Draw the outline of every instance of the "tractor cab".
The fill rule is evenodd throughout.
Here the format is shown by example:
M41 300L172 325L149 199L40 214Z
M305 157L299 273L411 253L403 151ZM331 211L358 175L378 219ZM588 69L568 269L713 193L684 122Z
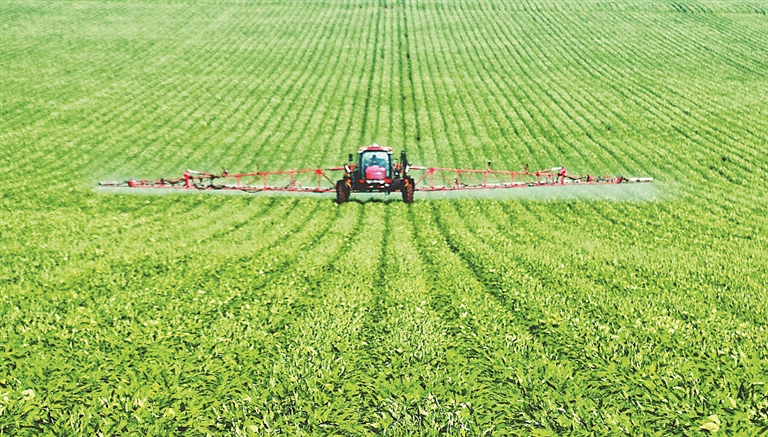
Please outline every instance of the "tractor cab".
M392 158L392 149L388 147L381 147L374 144L373 146L361 148L358 153L358 157L357 174L358 178L357 182L361 185L366 185L371 188L376 187L389 187L392 182L393 165Z

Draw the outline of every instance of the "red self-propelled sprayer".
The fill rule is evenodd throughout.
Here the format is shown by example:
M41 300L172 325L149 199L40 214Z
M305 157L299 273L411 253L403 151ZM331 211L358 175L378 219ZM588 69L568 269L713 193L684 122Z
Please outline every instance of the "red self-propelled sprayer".
M349 200L351 193L379 192L384 193L401 192L404 203L413 203L415 191L442 191L502 189L532 187L642 183L653 182L651 177L598 176L569 174L563 166L529 172L527 164L522 171L493 170L489 161L486 169L464 169L417 166L409 164L406 153L402 151L398 162L392 157L392 148L374 144L359 149L356 161L353 155L349 154L349 163L342 166L323 169L282 170L232 174L224 170L219 174L187 170L179 177L154 180L131 180L115 182L101 182L99 186L157 189L204 190L231 190L249 192L281 191L294 192L323 193L336 191L336 203L341 204ZM336 182L330 175L344 172Z

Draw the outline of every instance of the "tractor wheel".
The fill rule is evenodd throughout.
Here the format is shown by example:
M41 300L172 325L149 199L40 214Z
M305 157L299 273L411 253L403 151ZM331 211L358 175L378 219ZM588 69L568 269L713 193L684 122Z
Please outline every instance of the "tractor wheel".
M409 204L413 202L414 198L414 181L410 178L405 178L405 185L402 189L402 196L404 203Z
M343 204L349 200L349 188L347 185L345 180L339 180L336 184L336 204Z

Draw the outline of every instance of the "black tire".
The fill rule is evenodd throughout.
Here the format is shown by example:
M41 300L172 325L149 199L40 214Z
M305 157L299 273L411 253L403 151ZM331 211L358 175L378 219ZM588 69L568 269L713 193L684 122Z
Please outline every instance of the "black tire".
M349 188L347 185L345 180L339 180L336 184L336 204L343 204L349 200Z
M401 191L402 191L402 197L405 204L411 204L414 200L414 181L410 178L406 178L404 181L404 186Z

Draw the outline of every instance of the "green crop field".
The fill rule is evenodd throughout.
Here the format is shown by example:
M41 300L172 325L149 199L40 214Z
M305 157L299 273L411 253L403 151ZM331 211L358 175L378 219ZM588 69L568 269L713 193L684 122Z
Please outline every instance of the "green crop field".
M762 0L566 0L88 1L2 0L0 12L0 435L701 435L766 435L768 426L768 5ZM566 166L570 172L654 177L639 191L630 186L525 189L525 195L437 197L419 193L411 206L394 196L358 196L338 207L330 196L222 195L201 192L147 194L97 189L98 181L179 176L185 169L237 172L339 165L360 146L375 142L407 150L412 163L429 166L521 169Z

